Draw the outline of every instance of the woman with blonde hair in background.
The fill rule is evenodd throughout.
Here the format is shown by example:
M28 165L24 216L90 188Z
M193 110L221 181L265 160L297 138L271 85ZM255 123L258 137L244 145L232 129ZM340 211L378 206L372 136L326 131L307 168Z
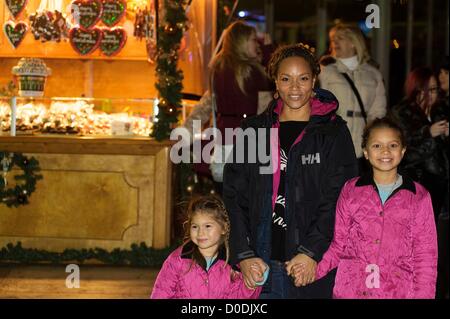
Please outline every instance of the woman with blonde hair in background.
M270 81L267 76L264 68L261 64L262 58L262 53L258 42L255 28L246 24L241 21L236 21L229 26L225 31L223 40L223 44L219 52L213 59L210 64L211 86L213 109L216 120L216 126L224 138L225 134L225 128L230 128L234 129L239 127L242 120L246 118L257 114L258 106L258 93L261 91L269 91L271 87ZM212 174L219 192L221 192L221 186L224 163L213 158L212 162L217 161L217 165L212 164L211 167ZM227 154L232 150L232 144L223 146L222 151L226 155L222 160L227 158ZM222 145L225 143L222 138Z
M359 28L352 25L340 24L333 27L329 33L331 55L323 57L320 62L321 64L321 73L319 76L320 86L325 89L330 91L335 95L339 102L339 106L337 113L346 121L351 134L356 153L359 160L360 169L366 166L366 164L361 147L362 135L366 123L372 121L373 119L383 117L386 113L386 98L385 89L381 73L370 62L370 57L366 47L364 38Z

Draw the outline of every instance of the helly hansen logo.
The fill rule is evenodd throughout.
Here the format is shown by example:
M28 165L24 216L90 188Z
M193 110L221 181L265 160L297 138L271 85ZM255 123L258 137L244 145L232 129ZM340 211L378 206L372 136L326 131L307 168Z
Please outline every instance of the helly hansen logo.
M314 154L310 154L302 155L302 157L301 155L302 165L305 165L310 164L308 165L315 164L320 164L320 153L316 153Z

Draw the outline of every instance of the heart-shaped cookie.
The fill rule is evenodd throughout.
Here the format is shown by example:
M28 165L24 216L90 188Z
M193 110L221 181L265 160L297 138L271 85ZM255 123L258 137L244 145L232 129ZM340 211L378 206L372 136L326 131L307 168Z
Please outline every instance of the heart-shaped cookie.
M6 5L14 19L16 19L21 13L25 8L27 4L28 0L5 0Z
M102 14L102 7L101 0L74 0L71 5L71 12L74 20L76 24L85 29L88 29L95 25L99 20Z
M69 35L69 40L74 50L81 55L86 55L92 53L99 45L101 41L102 37L102 33L101 28L95 27L90 30L85 30L79 27L75 27L70 30Z
M28 25L24 22L15 23L12 21L7 21L4 25L3 29L6 36L8 40L15 50L18 46L19 46L25 36L28 29Z
M109 27L111 27L117 24L125 14L126 12L126 2L123 0L102 0L103 10L101 18L102 22Z
M107 56L111 56L115 55L122 49L125 44L127 39L127 35L125 30L121 27L115 27L111 29L103 28L102 30L103 34L102 39L100 44L100 48L101 52Z

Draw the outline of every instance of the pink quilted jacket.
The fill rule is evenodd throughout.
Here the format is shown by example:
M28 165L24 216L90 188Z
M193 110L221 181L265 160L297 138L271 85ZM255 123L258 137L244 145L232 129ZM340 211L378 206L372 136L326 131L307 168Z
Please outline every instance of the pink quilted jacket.
M236 278L232 281L230 275L232 270L231 266L225 263L223 254L219 254L218 258L207 271L196 263L189 271L192 262L190 254L186 253L189 244L183 247L180 247L170 254L164 263L158 275L151 294L151 299L257 299L261 291L261 286L254 290L246 289L241 272L236 273Z
M434 298L437 273L437 238L431 199L425 188L406 177L403 178L403 185L390 196L383 207L371 176L353 178L347 182L341 192L337 205L334 239L318 266L316 274L318 280L337 266L337 272L333 294L333 298L392 298L396 299L411 298Z

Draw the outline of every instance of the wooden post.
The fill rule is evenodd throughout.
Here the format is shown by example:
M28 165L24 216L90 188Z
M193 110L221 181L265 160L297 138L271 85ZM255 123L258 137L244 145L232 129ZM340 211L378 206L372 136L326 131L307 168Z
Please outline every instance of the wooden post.
M406 64L406 75L411 71L412 65L412 48L413 34L414 12L414 0L409 0L408 2L407 13L407 26L406 47L406 58L405 56Z
M93 97L94 95L93 89L94 83L94 69L93 60L85 60L84 63L84 70L85 68L84 77L84 97Z
M316 10L317 17L316 50L316 56L318 57L324 54L327 50L326 46L327 38L327 13L326 0L318 0L317 3L317 12Z
M265 0L264 6L266 22L266 31L270 36L273 41L275 35L274 32L274 1L272 0Z
M386 92L386 96L389 97L390 58L391 22L391 0L378 0L377 3L380 8L380 28L374 30L374 59L379 63L380 67L380 71L383 76Z
M427 37L426 58L426 62L427 66L431 67L432 65L433 42L433 13L434 1L432 0L428 0L427 5L428 3L427 12Z

